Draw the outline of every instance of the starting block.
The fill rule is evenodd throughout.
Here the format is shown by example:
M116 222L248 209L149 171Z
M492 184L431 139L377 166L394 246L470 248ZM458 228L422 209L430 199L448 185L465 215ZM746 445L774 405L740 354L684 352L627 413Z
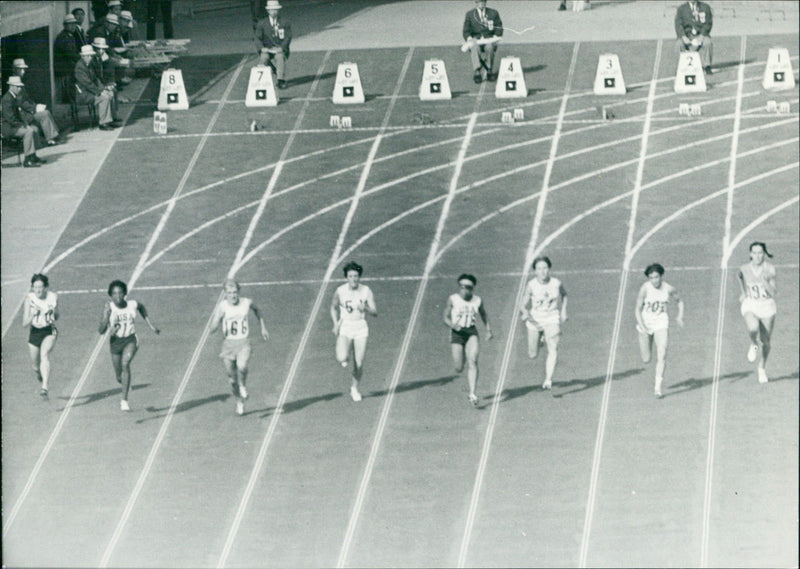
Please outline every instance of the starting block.
M791 89L795 87L794 72L792 68L788 48L770 48L768 54L768 58L764 73L762 85L764 89L773 91Z
M345 62L338 65L335 85L332 100L334 104L360 104L365 102L364 92L361 83L357 63Z
M774 100L768 100L766 104L766 112L777 112L778 110L778 106L776 101Z
M331 115L330 118L330 127L339 128L341 127L341 117L338 115Z
M615 118L615 114L608 108L604 105L600 107L600 113L603 120L611 120Z
M159 111L172 110L185 110L189 108L189 103L180 69L169 68L162 73L160 88L157 107Z
M702 116L702 109L700 104L680 103L678 109L679 115L686 116Z
M264 65L257 65L251 68L245 102L245 107L270 107L277 106L278 102L271 67Z
M680 53L678 67L674 83L674 89L675 93L705 92L707 89L705 78L699 54L696 52L685 51Z
M518 108L513 110L513 117L514 121L520 121L524 120L524 111L522 108Z
M510 111L503 111L501 117L501 122L505 124L508 123L513 123L514 121L512 114Z
M437 100L452 99L452 96L446 71L444 61L439 59L425 60L422 80L419 90L419 96L420 100Z
M155 111L154 114L154 133L159 134L167 134L167 115L165 112Z
M778 113L784 114L788 114L791 110L789 101L785 101L778 104Z
M527 97L527 89L520 60L518 57L502 57L499 68L499 74L496 85L495 94L495 98L523 98Z
M352 128L352 121L350 116L342 116L341 119L341 128Z

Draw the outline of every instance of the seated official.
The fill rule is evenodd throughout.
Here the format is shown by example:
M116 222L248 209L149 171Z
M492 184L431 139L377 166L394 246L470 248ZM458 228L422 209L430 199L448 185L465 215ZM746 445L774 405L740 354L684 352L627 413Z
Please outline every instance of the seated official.
M676 43L678 52L687 51L694 51L699 53L703 68L706 74L712 74L713 43L709 35L713 25L712 12L708 4L694 0L690 0L678 7L675 19L675 30L678 38Z
M100 130L111 130L120 125L119 121L115 121L111 111L115 96L114 87L104 84L97 70L97 66L94 62L95 58L95 52L91 46L83 46L80 53L81 58L76 65L74 71L76 102L80 104L94 104L97 111L99 126Z
M266 4L267 17L259 21L255 29L255 40L256 48L259 54L259 64L264 65L270 65L275 72L279 89L286 89L286 62L290 55L290 44L292 39L291 24L279 14L281 6L278 0L268 0Z
M24 87L16 94L16 100L25 113L31 120L24 121L29 124L32 123L39 128L46 140L48 146L54 146L58 144L59 131L51 113L44 104L37 104ZM28 67L22 58L13 60L12 67L12 75L19 77L22 82Z
M473 71L473 76L475 83L481 83L485 78L493 82L498 78L494 70L495 58L498 47L498 42L478 43L479 40L483 41L503 37L503 26L499 14L496 10L486 7L486 0L475 0L476 7L466 13L462 34L470 49Z
M0 101L2 108L2 133L5 138L22 138L24 158L23 167L37 167L45 162L36 155L35 136L37 129L33 124L33 117L21 107L18 96L24 86L20 77L13 75L8 79L8 89Z

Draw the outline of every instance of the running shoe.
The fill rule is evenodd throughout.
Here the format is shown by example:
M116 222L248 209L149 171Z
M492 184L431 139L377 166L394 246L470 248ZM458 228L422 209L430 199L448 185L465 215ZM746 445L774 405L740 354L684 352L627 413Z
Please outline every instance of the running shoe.
M655 397L659 398L659 399L663 397L661 389L663 380L663 378L656 378L655 383Z
M471 394L467 397L469 397L469 401L473 407L477 407L478 403L478 399L476 395L475 394Z
M362 400L362 396L358 390L355 386L351 386L350 395L354 402L358 402Z
M751 344L751 345L747 353L747 358L750 363L755 362L757 358L758 350L758 346L755 344Z
M39 392L39 396L45 401L49 400L49 397L48 390L44 388L41 388Z
M546 390L550 390L552 387L552 381L550 380L546 380L542 385L542 389Z
M130 411L130 408L127 400L121 400L120 403L120 410L124 412L126 412Z
M236 413L240 416L244 414L244 402L242 399L238 399L236 403Z
M239 385L239 393L242 399L248 399L249 396L245 386L243 385Z
M764 384L768 383L768 378L764 368L760 368L756 371L758 371L758 379L759 383Z

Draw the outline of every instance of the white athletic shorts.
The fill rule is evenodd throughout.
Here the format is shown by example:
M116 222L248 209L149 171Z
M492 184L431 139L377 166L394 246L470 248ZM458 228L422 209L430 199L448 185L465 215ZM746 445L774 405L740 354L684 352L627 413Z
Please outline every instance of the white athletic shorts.
M352 340L364 338L368 338L368 326L365 319L361 319L359 320L343 320L340 325L339 331L339 335L346 337Z
M777 309L775 300L771 298L767 299L758 299L746 298L741 304L741 314L744 315L749 312L756 316L758 318L763 320L775 316Z

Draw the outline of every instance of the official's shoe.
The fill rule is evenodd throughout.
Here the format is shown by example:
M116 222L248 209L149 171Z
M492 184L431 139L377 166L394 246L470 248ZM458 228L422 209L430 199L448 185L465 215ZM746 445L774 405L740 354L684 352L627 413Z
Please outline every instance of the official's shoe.
M47 162L46 161L42 159L35 154L34 154L30 156L30 160L38 164L44 164Z
M112 123L105 123L107 124L102 124L97 127L101 130L106 131L111 131L115 129L116 128L114 124Z
M755 344L751 344L751 345L747 353L747 358L750 363L755 362L757 358L758 350L758 346Z
M26 158L23 163L23 167L27 168L32 167L39 167L41 164L37 161L35 161L30 158Z
M57 139L51 139L53 140L48 140L46 144L48 145L46 146L57 146L59 143Z
M711 66L707 66L703 68L706 75L712 75L713 73Z
M279 89L285 89L287 86L287 84L285 80L280 79L277 81L277 85Z
M768 377L765 371L765 369L761 368L759 369L758 370L758 379L759 383L764 384L768 383Z
M120 410L124 412L129 412L130 408L127 400L120 400Z
M480 71L481 70L479 70L474 73L473 78L473 79L476 84L480 84L482 81L482 75Z
M351 397L354 402L359 402L363 399L361 394L355 386L351 386L350 393Z
M113 127L118 127L122 126L123 122L122 120L118 119L113 119L112 123L111 123Z
M496 82L498 75L497 73L489 73L488 76L488 81L491 82Z
M240 416L244 414L244 402L242 399L238 399L236 403L236 413Z

